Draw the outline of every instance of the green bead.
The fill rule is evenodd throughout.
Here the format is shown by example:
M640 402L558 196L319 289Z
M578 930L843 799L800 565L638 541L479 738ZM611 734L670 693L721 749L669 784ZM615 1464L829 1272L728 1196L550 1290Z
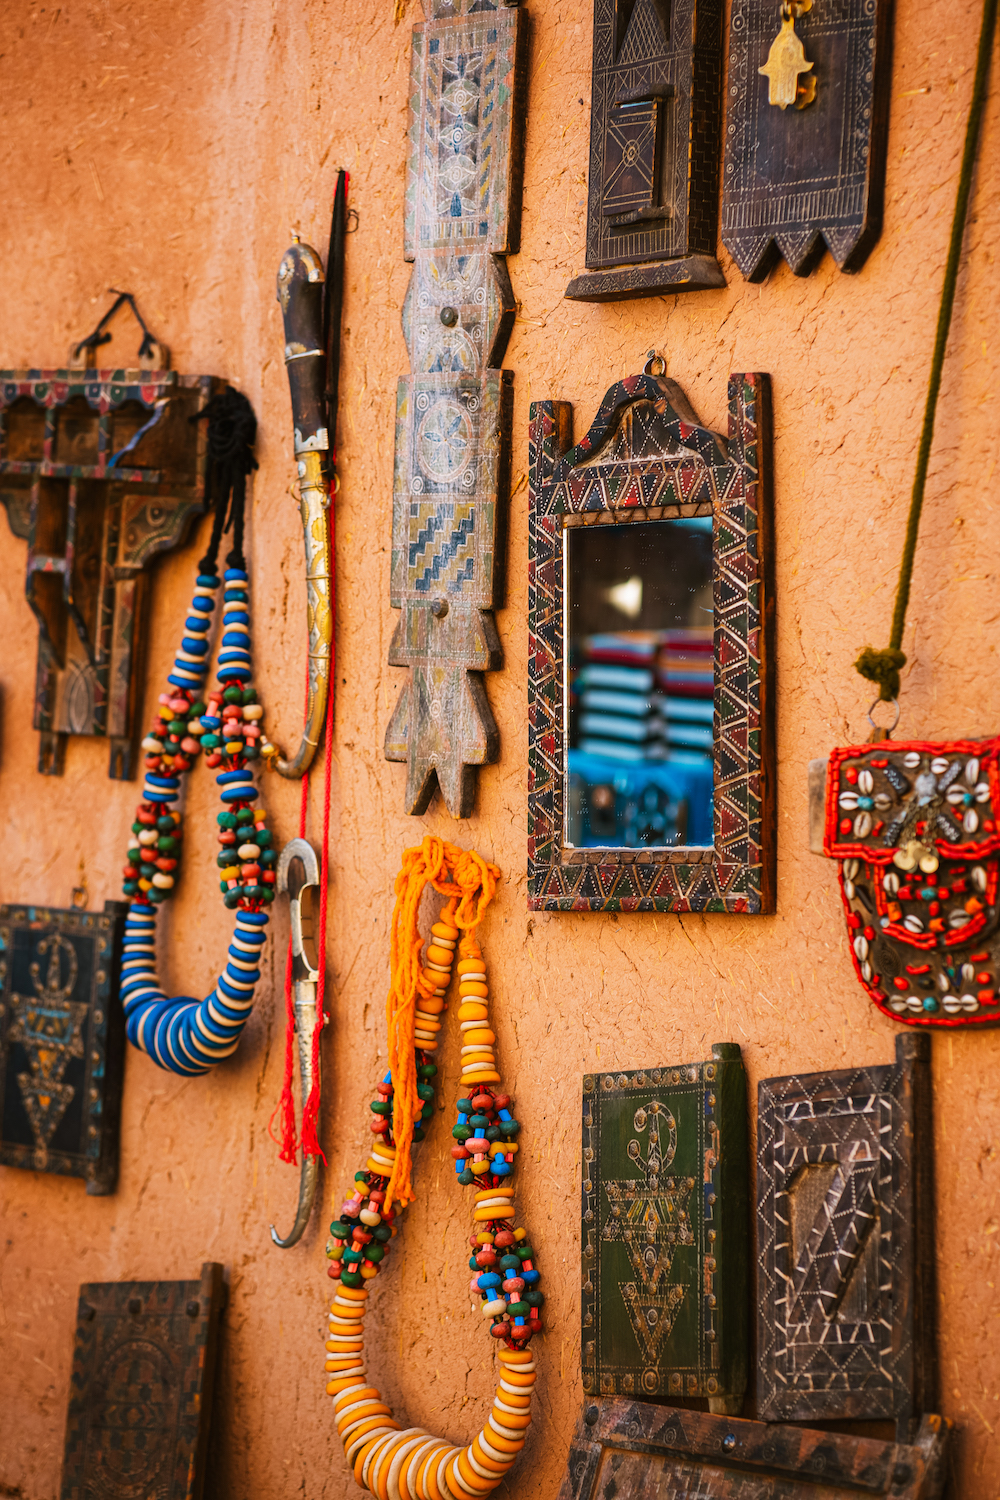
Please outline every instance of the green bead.
M498 1127L494 1125L487 1127L485 1134L485 1138L492 1143L500 1139L501 1133Z
M464 1142L472 1137L474 1133L472 1129L467 1125L456 1124L451 1131L453 1138L457 1141Z
M423 1141L425 1137L425 1130L419 1125L415 1125L413 1133L413 1141L418 1142Z
M217 816L217 822L218 826L224 829L231 829L236 827L236 819L234 814L228 811L222 811Z
M474 1254L472 1255L469 1260L468 1264L470 1269L474 1272L478 1272L481 1268L479 1267Z
M131 832L137 835L144 831L145 825L137 821L131 825Z
M263 850L260 858L260 862L265 869L274 867L277 861L277 853L273 850ZM419 1091L420 1086L418 1086L418 1095Z
M153 886L146 894L146 899L154 904L158 904L165 900L169 892Z
M364 1256L371 1263L376 1264L384 1258L385 1250L382 1245L372 1243L365 1247Z
M222 741L219 735L210 733L201 735L200 740L201 747L205 750L211 751L221 745Z
M201 718L207 711L207 704L200 699L191 706L189 713L189 719Z
M237 906L242 894L239 889L231 890L227 889L224 898L224 904L229 909L233 909Z
M221 880L220 883L220 890L224 896L229 892L228 880Z
M337 1238L346 1239L350 1237L350 1230L348 1225L342 1221L336 1220L330 1223L330 1234Z
M262 898L267 905L272 904L275 898L276 893L274 887L270 886L265 886L263 889L264 893Z
M500 1260L499 1265L502 1270L512 1270L520 1268L520 1262L518 1258L515 1254L505 1254Z
M373 1238L380 1242L385 1243L391 1239L392 1231L389 1225L382 1223L372 1229Z
M383 1117L391 1116L392 1110L392 1106L390 1102L379 1099L371 1102L370 1109L376 1114Z
M249 808L240 808L236 814L236 821L238 826L253 822L254 818L253 810Z
M242 691L242 705L247 706L258 703L258 696L256 690L250 686Z
M270 830L263 828L257 831L256 841L259 847L264 848L270 846L273 840L273 836Z
M157 819L156 827L159 833L164 834L172 833L176 826L172 817L168 816L163 816Z
M468 1115L472 1114L472 1107L471 1100L466 1098L460 1098L457 1102L457 1108L458 1112Z
M144 861L140 866L140 876L150 881L157 872L156 865Z
M422 1083L417 1085L417 1091L418 1097L425 1101L432 1101L435 1095L435 1091L431 1085Z
M255 745L247 744L243 751L243 756L246 761L254 761L260 757L260 751Z
M526 1301L520 1300L508 1304L507 1311L507 1315L512 1316L527 1316L530 1312L529 1304Z
M351 1288L362 1288L366 1279L359 1273L346 1270L342 1272L340 1279L343 1284Z
M343 1260L346 1264L353 1265L359 1264L363 1257L363 1251L351 1245L346 1247L344 1251Z
M515 1120L500 1121L500 1128L506 1138L513 1138L521 1131L521 1123Z
M535 1290L529 1290L523 1294L523 1301L533 1308L540 1308L544 1303L545 1297L542 1292Z
M224 701L231 704L242 703L242 689L235 686L230 686L225 689L223 695Z
M417 1069L418 1077L422 1079L428 1079L432 1078L437 1074L438 1070L436 1065L432 1063L425 1063Z
M534 1258L534 1252L532 1247L526 1244L522 1244L517 1247L515 1252L519 1259L522 1261Z
M142 851L140 846L131 847L127 852L127 856L129 863L135 865L140 863L142 859Z
M358 1185L365 1187L369 1186L370 1174L364 1171L358 1171L355 1175L354 1181Z
M125 895L131 896L137 894L139 890L138 880L131 879L125 881L122 888Z
M179 737L185 736L187 730L187 722L177 719L169 721L167 726L170 733Z
M157 848L163 853L168 854L175 850L178 846L178 841L175 836L167 835L163 835L157 839Z
M461 1185L466 1186L474 1182L476 1178L469 1168L465 1168L461 1173L457 1174L457 1180Z
M237 858L236 854L227 849L219 853L216 857L217 867L222 868L231 865Z
M425 1103L421 1111L420 1119L425 1121L433 1118L434 1108L432 1103Z
M470 1116L469 1124L478 1129L486 1129L489 1124L489 1120L488 1116L481 1114L474 1114Z

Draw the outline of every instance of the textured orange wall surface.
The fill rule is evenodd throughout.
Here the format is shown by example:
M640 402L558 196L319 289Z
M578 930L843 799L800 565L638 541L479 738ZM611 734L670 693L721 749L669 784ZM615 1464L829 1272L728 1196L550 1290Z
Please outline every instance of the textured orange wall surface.
M506 876L482 935L492 967L502 1072L524 1126L517 1181L548 1297L533 1437L503 1493L536 1500L555 1495L580 1401L578 1315L580 1074L701 1058L719 1038L742 1044L753 1090L760 1076L891 1060L895 1027L868 1004L849 964L833 867L806 852L806 761L863 736L870 693L850 666L861 644L886 641L970 87L979 11L976 0L898 2L884 233L862 272L846 277L827 258L808 280L778 268L762 286L747 286L723 253L728 290L604 306L564 302L565 282L583 267L591 29L590 0L528 0L532 29L523 242L508 264L520 310L506 362L517 374L508 594L498 620L508 666L486 683L502 734L501 763L482 772L475 816L457 827L437 803L420 821L401 814L405 768L384 762L381 741L403 673L386 667L394 387L408 363L400 330L405 104L414 3L394 30L391 0L136 0L7 1L0 19L0 365L58 364L107 304L108 286L131 288L180 371L224 375L248 394L261 420L250 542L258 678L272 735L287 746L300 719L305 645L303 568L275 273L292 227L323 246L335 165L349 166L359 230L348 242L337 529L338 650L329 933L332 1021L324 1039L323 1200L343 1196L368 1140L366 1103L386 1061L384 1010L391 884L403 847L430 829L495 858ZM775 402L779 910L773 917L541 915L526 912L526 576L528 399L570 399L580 435L609 384L640 367L648 345L657 345L703 420L723 428L729 371L770 371ZM209 1077L181 1080L128 1052L118 1194L95 1200L75 1181L0 1168L0 1494L47 1500L58 1493L77 1289L82 1280L190 1277L207 1258L223 1260L230 1278L207 1493L218 1500L342 1497L353 1492L323 1393L326 1207L294 1251L271 1248L267 1223L291 1224L297 1179L266 1134L281 1082L284 914L278 914L256 1010L236 1056ZM951 338L907 634L902 733L932 737L998 730L997 240L1000 228L996 71ZM996 1281L1000 1272L1000 1032L934 1037L941 1410L960 1425L954 1495L1000 1494L1000 1348ZM109 782L103 742L70 741L63 780L39 777L31 719L36 631L22 592L26 548L0 516L1 899L64 904L84 880L92 909L116 894L138 785ZM466 1440L484 1419L493 1356L465 1292L469 1204L451 1184L450 1137L458 1049L445 1046L443 1108L418 1159L419 1198L374 1295L372 1374L406 1422ZM162 970L168 992L206 993L230 930L214 881L214 784L200 770L188 791L189 849L180 891L163 923ZM156 566L144 719L162 687L201 550L193 543ZM298 788L268 776L263 793L281 838L296 832ZM125 324L106 359L126 364L138 342Z

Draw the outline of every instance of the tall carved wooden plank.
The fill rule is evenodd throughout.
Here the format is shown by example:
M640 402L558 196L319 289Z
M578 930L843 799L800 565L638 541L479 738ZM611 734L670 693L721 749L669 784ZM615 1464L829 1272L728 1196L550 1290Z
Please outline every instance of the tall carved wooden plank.
M766 1420L895 1419L903 1439L934 1402L933 1237L929 1038L909 1034L897 1037L895 1064L760 1081L758 1107L758 1413Z
M119 1129L125 1042L123 1017L117 994L127 902L107 901L103 914L27 906L0 906L0 1164L85 1178L89 1195L114 1193L118 1174Z
M622 1399L585 1405L575 1434L558 1500L721 1500L876 1500L941 1500L947 1483L951 1424L935 1414L924 1418L912 1443L890 1442L821 1430L769 1424Z
M583 1130L581 1347L584 1391L593 1394L708 1398L713 1411L740 1411L747 1378L748 1216L747 1102L745 1076L738 1044L714 1044L711 1061L633 1072L586 1075L583 1087Z
M746 278L760 282L782 256L797 275L809 275L828 246L839 268L853 273L864 263L881 231L891 75L892 0L851 0L791 6L791 33L799 42L798 81L784 94L777 90L771 56L779 33L783 33L782 8L773 0L733 0L730 28L727 113L721 238Z
M200 1280L82 1284L80 1290L60 1500L199 1500L203 1496L220 1315L226 1298L220 1263L203 1263Z
M133 773L147 575L152 558L181 544L204 503L205 424L190 422L205 405L217 383L210 376L181 376L168 370L102 370L98 369L0 370L0 494L13 534L28 540L26 595L39 627L34 725L41 733L38 770L49 775L62 773L66 737L71 734L103 736L111 741L109 776L128 780Z
M565 295L573 300L606 301L722 287L726 284L715 258L722 7L718 0L594 0L592 91L586 257L587 272L571 280Z
M475 803L475 767L498 759L499 737L481 675L502 666L502 651L492 612L502 602L513 374L499 368L514 319L514 303L503 255L518 249L527 21L522 12L485 0L423 0L427 20L413 31L404 255L415 263L401 317L413 373L399 380L397 399L390 604L402 612L390 647L389 662L410 669L386 733L385 756L407 764L405 807L413 815L425 811L437 784L452 815L466 818Z

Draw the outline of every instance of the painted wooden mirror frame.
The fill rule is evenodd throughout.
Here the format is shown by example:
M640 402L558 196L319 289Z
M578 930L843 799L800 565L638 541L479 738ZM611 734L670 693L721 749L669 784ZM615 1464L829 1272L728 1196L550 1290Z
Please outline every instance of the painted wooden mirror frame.
M770 556L770 387L767 375L748 373L729 376L729 440L701 425L676 382L650 374L632 375L610 388L586 437L571 447L572 405L550 400L531 403L529 439L529 909L558 911L711 911L756 914L774 911L774 827L771 647L774 601ZM701 515L713 518L712 574L714 599L713 842L709 848L568 848L565 833L566 758L563 691L565 660L564 536L574 526L613 525Z

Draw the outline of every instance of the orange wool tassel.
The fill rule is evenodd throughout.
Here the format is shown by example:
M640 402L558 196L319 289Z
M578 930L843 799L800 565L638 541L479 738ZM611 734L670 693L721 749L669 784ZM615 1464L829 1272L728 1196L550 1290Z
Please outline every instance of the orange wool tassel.
M387 1202L398 1201L402 1207L413 1201L411 1152L414 1127L422 1108L417 1091L415 1048L415 1014L418 1000L430 1000L436 989L435 979L421 968L422 939L417 928L421 897L428 884L448 899L439 919L467 933L463 945L480 922L496 890L500 870L473 851L463 851L441 839L427 835L420 846L405 850L402 867L395 881L395 902L391 924L390 985L386 1006L390 1070L394 1089L394 1117L395 1159L387 1190Z

